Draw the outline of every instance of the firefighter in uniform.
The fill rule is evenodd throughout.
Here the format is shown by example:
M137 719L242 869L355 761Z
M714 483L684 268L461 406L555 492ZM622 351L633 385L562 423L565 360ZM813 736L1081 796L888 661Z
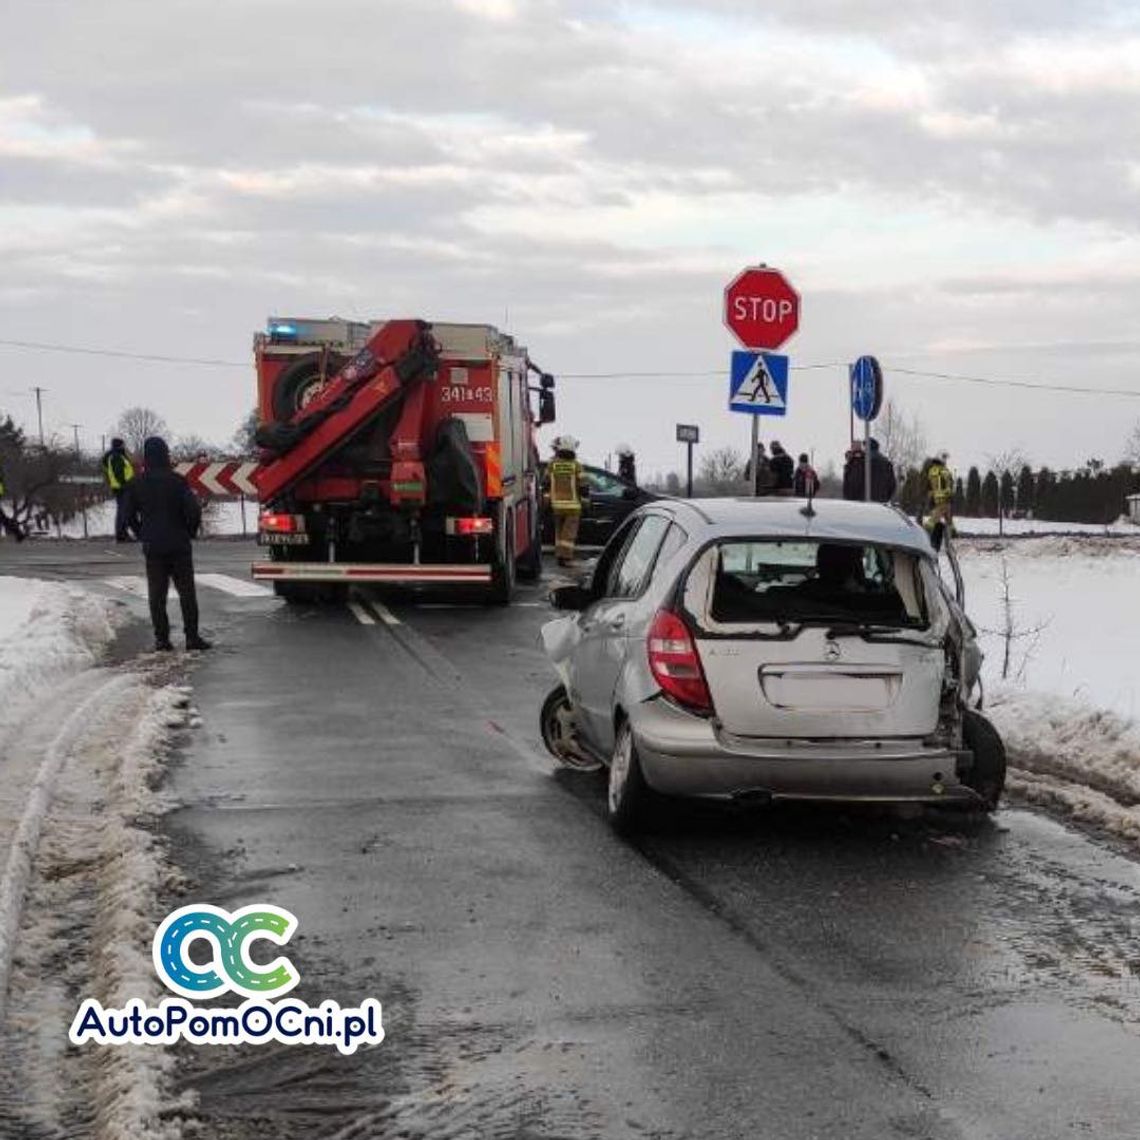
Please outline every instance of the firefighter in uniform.
M926 526L930 532L932 544L936 551L940 550L945 531L952 526L952 512L954 488L954 478L947 462L949 455L943 450L925 466L925 487L928 511Z
M560 566L568 566L573 562L583 500L589 496L583 469L576 456L578 441L572 437L562 436L554 441L555 457L547 466L545 482L554 520L556 560Z
M136 473L122 438L113 438L110 450L104 454L101 464L105 479L116 500L115 536L117 543L130 541L130 520L126 505L125 491L128 484L133 480Z

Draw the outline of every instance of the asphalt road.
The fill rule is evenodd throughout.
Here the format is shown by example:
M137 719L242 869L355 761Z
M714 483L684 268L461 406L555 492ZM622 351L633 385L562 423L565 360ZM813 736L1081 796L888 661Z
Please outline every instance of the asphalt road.
M1140 1137L1140 867L1122 852L1028 810L1005 809L991 821L812 808L745 814L704 807L676 811L667 828L632 846L609 834L598 776L554 771L538 744L536 709L553 680L536 642L548 612L534 586L510 610L361 595L355 605L296 610L265 596L237 596L203 583L204 624L218 644L190 676L203 720L171 774L169 788L184 806L165 820L173 857L191 884L189 897L232 908L259 900L289 907L301 921L288 953L302 973L301 998L383 1001L387 1040L350 1057L302 1046L183 1049L180 1088L195 1094L200 1135L221 1137L800 1138L978 1138ZM84 580L144 612L129 584L135 552L111 544L0 545L0 572ZM213 542L198 547L199 572L240 580L254 550L242 542ZM146 627L137 624L118 652L143 647Z

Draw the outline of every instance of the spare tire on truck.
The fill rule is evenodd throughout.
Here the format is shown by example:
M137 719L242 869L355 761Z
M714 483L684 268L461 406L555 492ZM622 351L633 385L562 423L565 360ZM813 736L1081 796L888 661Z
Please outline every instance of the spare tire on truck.
M287 423L310 403L328 381L338 374L350 358L335 352L314 352L298 358L283 371L275 382L272 401L274 418L278 423Z
M440 422L425 466L428 479L428 502L431 506L444 508L457 514L480 515L484 509L484 498L481 478L464 422L456 417L448 417Z

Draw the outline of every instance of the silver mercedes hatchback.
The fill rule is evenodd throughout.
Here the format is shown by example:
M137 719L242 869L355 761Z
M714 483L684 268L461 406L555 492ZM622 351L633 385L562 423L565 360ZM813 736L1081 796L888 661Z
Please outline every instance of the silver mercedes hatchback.
M960 575L951 548L949 585L924 530L893 506L843 501L772 499L661 500L638 510L613 537L582 584L555 588L550 600L564 615L543 627L543 644L562 681L545 700L540 725L547 748L563 763L578 767L608 766L608 811L618 830L631 831L646 819L660 795L729 798L742 801L804 800L951 803L987 811L996 807L1005 782L1005 754L999 735L979 711L981 651L964 609Z

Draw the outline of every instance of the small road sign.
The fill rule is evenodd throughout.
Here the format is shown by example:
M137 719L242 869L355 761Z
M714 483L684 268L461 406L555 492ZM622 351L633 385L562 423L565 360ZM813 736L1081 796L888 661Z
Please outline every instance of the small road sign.
M244 496L256 497L257 493L254 477L259 465L255 462L229 461L201 462L186 461L176 464L175 470L187 478L196 493L220 496Z
M785 416L787 411L789 364L789 357L765 352L733 351L731 364L729 410L754 415Z
M850 368L851 398L851 406L856 417L866 422L873 421L877 416L881 407L883 396L883 380L881 368L874 357L865 355L860 357Z
M699 425L676 424L676 438L678 442L689 443L699 443Z
M745 269L727 285L724 297L724 322L743 347L755 350L774 350L784 344L799 328L800 296L780 271L763 266Z

